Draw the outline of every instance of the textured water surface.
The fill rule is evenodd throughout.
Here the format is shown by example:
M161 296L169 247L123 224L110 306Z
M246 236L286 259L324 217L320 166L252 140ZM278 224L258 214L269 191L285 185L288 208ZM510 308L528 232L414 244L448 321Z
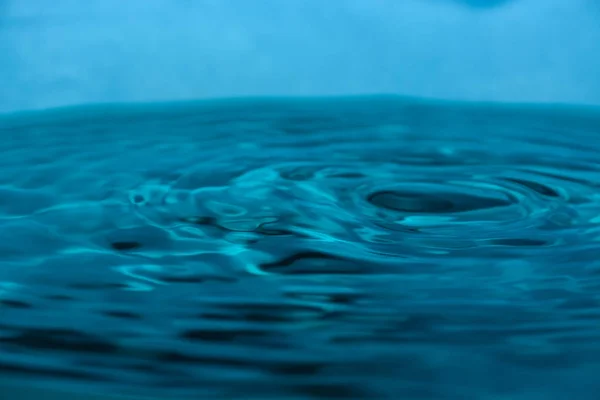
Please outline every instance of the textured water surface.
M595 110L440 103L376 97L348 99L254 100L137 106L88 107L4 116L0 120L0 373L1 380L84 393L141 395L168 398L316 399L321 398L434 399L599 399L600 392L600 115Z

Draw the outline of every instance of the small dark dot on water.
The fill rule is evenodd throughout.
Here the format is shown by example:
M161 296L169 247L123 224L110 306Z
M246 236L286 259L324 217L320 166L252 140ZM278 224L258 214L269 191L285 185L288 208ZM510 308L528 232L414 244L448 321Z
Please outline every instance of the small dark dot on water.
M68 301L73 300L75 299L71 296L60 294L54 294L50 295L44 296L44 298L49 300L64 301Z
M144 318L139 314L135 313L126 311L104 311L103 314L110 317L124 319L130 319L135 320Z
M121 242L113 242L111 243L111 247L116 250L131 250L140 247L141 245L140 243L131 241L125 241Z
M138 194L139 195L135 195L133 198L134 203L142 203L144 201L144 197L143 196Z
M517 238L507 238L505 239L497 239L492 241L493 244L505 246L516 246L514 247L523 246L543 246L549 243L544 240L537 239Z
M4 300L0 300L0 306L3 306L13 308L25 309L32 308L32 305L28 303L22 301L9 299L2 299Z

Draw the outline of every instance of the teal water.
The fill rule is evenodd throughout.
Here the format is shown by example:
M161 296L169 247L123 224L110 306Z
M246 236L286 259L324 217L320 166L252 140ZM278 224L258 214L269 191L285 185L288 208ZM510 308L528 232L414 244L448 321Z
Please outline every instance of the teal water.
M257 99L171 104L93 106L0 116L0 379L11 384L8 398L38 398L44 390L96 396L136 395L154 398L309 399L332 398L357 399L598 399L600 388L600 111L573 107L443 103L391 97L315 99Z

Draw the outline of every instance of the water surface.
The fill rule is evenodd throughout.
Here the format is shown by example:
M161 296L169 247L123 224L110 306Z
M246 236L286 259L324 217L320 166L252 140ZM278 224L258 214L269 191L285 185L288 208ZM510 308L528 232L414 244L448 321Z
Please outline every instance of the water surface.
M4 381L82 393L152 396L164 399L188 398L301 399L333 398L422 399L597 399L600 392L600 260L600 113L593 109L429 102L393 97L326 99L259 99L173 104L95 106L6 115L0 119L0 374Z

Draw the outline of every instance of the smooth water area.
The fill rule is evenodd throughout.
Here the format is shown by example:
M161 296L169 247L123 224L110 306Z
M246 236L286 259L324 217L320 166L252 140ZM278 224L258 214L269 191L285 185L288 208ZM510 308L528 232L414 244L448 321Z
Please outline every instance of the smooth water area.
M16 385L106 396L135 395L157 398L306 399L332 398L357 399L598 399L600 393L600 111L573 107L511 106L420 101L396 96L317 99L255 99L169 104L95 106L6 115L0 121L0 380Z

